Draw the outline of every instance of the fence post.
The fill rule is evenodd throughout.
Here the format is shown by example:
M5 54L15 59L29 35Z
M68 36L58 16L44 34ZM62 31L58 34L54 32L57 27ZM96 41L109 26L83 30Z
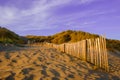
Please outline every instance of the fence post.
M63 45L63 50L64 48L63 52L65 52L66 51L66 47L64 43Z
M86 40L83 40L83 54L82 52L83 56L83 60L86 61Z
M106 60L105 65L105 69L108 73L109 72L108 59L107 54L106 41L105 36L103 36L104 46L105 58L105 62Z
M89 39L85 40L87 41L87 46L86 44L87 50L87 60L89 63L90 59L90 55L89 57L90 53L89 43Z

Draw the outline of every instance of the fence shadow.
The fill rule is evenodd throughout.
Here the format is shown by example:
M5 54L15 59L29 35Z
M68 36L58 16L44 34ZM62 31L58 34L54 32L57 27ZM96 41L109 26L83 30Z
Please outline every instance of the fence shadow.
M106 44L106 40L104 36L100 36L100 37L92 39L88 39L84 40L74 43L67 43L61 44L57 45L59 44L47 43L43 44L44 46L56 48L58 50L68 54L74 56L90 63L94 64L97 68L101 68L108 72L109 71L108 58Z

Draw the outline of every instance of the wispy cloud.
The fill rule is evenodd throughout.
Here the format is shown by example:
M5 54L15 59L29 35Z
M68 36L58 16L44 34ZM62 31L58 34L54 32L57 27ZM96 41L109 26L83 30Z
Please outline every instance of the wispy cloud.
M12 27L17 26L19 26L18 30L19 29L20 31L20 27L22 29L24 28L25 29L29 28L27 29L34 29L32 28L36 27L40 29L46 28L52 23L49 23L49 18L55 17L50 15L52 14L51 10L52 8L56 8L58 6L62 6L66 4L70 4L70 3L74 1L72 0L63 0L65 1L57 0L36 0L31 4L31 8L23 10L22 10L18 8L15 7L17 6L0 6L0 24L3 25L12 25L10 26L15 25ZM81 4L84 4L92 1L94 0L77 0L80 1ZM56 21L57 20L54 20L54 24Z
M66 24L71 23L71 26L75 25L79 25L79 28L81 24L85 25L84 22L89 23L91 23L83 20L84 21L79 20L84 17L89 17L93 15L97 15L104 14L106 13L100 13L95 10L89 10L81 11L77 12L59 16L60 15L53 13L55 12L51 9L53 9L57 10L59 7L69 5L77 4L81 5L90 3L94 1L97 1L95 0L66 0L60 1L62 0L37 0L33 1L30 8L26 9L22 9L18 8L15 6L0 6L0 25L7 26L7 25L12 26L10 27L14 30L24 31L22 30L33 30L48 29L52 28L61 27L61 25L68 25ZM62 10L61 11L62 13Z
M0 24L4 24L3 25L11 23L16 17L15 14L16 16L17 10L17 9L13 7L9 8L10 7L0 7Z
M80 0L80 4L90 3L91 2L96 0Z

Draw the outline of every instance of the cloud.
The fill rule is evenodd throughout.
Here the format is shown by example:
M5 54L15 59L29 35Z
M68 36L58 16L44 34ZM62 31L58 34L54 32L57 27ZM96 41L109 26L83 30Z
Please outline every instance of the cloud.
M73 4L73 0L62 0L64 1L58 0L36 0L34 1L33 1L30 8L28 9L22 9L18 8L15 6L0 6L0 25L9 26L14 30L25 30L42 29L48 29L58 27L58 26L64 24L62 25L66 25L66 22L74 22L72 21L79 19L77 18L83 17L87 15L92 12L87 11L78 13L74 13L69 15L63 15L59 17L60 16L56 14L51 10L54 8L58 9L56 8L60 6L66 6L64 5L68 4L72 5ZM94 0L75 0L74 3L78 3L77 2L80 4L83 4L92 2Z
M91 2L96 1L94 0L80 0L80 4L90 3Z
M11 23L16 17L17 9L12 7L11 8L7 7L0 7L0 24L4 24L3 25Z
M69 2L71 0L60 1L62 0L55 0L57 1L51 0L37 0L39 1L34 1L32 5L31 3L31 8L26 10L25 8L25 10L21 10L21 9L9 6L2 7L1 5L0 10L0 15L3 15L1 16L0 17L0 24L3 25L16 25L20 27L24 27L21 29L25 28L24 29L26 28L31 29L26 26L31 26L31 28L34 26L39 25L39 28L45 28L44 21L46 21L48 17L52 17L50 15L50 9L53 7L65 4Z

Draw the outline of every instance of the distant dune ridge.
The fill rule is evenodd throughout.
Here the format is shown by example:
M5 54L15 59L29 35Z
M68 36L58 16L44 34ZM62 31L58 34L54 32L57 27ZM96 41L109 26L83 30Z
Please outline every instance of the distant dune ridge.
M99 35L93 34L87 33L89 32L77 31L69 30L54 34L55 35L47 36L36 36L32 35L24 36L25 37L20 36L12 31L7 29L8 28L0 27L0 43L15 43L13 44L17 43L15 44L19 43L17 44L21 43L19 44L27 43L28 41L28 40L32 42L30 43L34 43L47 42L54 43L58 44L72 42L77 42L85 39L89 39L99 37ZM107 48L110 50L115 51L114 49L118 50L119 52L120 50L120 40L115 40L107 39Z
M94 65L88 63L77 58L64 53L57 50L56 49L34 44L34 46L30 45L31 46L24 44L28 41L30 41L32 43L38 43L47 42L59 44L64 43L71 43L79 41L85 39L91 38L95 38L99 36L99 35L92 34L80 31L74 31L70 30L61 32L51 36L31 36L21 37L13 32L5 28L0 28L0 80L120 80L120 61L120 41L118 40L107 40L108 55L109 61L110 71L108 72L106 72L101 69L96 68ZM21 44L23 45L25 46L21 46Z
M77 31L69 30L54 34L55 35L47 36L40 36L30 35L24 36L20 36L12 31L6 28L2 27L0 27L0 43L1 43L4 44L5 47L6 43L8 44L12 44L16 45L21 44L25 44L29 42L32 43L39 43L46 42L58 44L67 43L72 43L80 41L85 39L89 39L99 37L99 35L95 34L91 34L87 32L79 31ZM115 52L120 51L120 40L105 39L107 40L107 49ZM1 46L2 48L2 45L0 44Z
M3 43L24 43L24 38L20 36L12 31L7 29L8 28L0 27L0 42Z
M87 39L90 39L99 37L99 35L95 34L91 34L87 32L79 31L78 31L69 30L65 31L58 33L55 34L50 36L39 36L29 35L25 37L28 38L32 43L34 41L38 43L41 42L48 42L57 44L68 43L72 43ZM106 39L107 41L107 47L109 50L116 51L116 50L120 51L120 40L118 40Z

